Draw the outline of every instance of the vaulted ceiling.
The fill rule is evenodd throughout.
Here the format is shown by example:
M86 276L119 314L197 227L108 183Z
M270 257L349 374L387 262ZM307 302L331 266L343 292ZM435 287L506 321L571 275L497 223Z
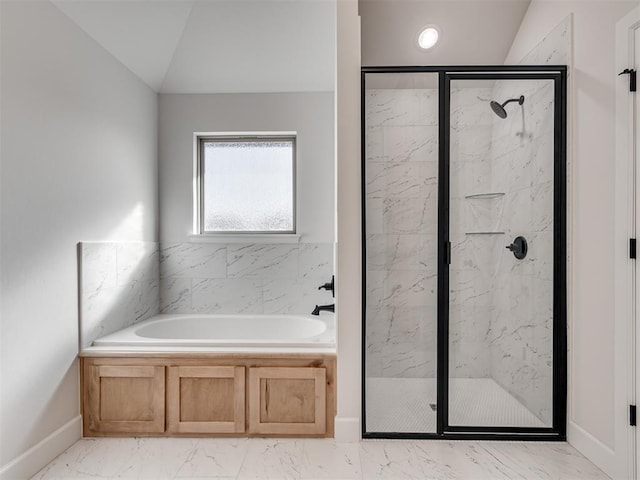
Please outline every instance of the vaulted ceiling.
M55 0L49 0L62 12L109 52L156 91L166 93L290 92L308 91L330 91L334 89L335 38L335 3L326 0Z
M163 93L222 93L332 91L334 87L335 65L335 0L49 0L62 12L154 90ZM365 65L501 64L504 60L531 0L359 0L362 20L362 60ZM421 51L415 44L419 28L430 23L438 24L442 33L441 42L431 51Z

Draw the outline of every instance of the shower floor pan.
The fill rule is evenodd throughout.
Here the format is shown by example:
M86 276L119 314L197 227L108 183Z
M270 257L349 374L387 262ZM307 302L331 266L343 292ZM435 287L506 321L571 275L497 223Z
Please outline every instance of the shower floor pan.
M366 429L370 432L431 433L436 431L436 413L431 405L436 404L436 379L368 377L367 381L366 402ZM492 379L451 379L450 407L449 412L451 425L480 426L508 426L541 427L548 426Z

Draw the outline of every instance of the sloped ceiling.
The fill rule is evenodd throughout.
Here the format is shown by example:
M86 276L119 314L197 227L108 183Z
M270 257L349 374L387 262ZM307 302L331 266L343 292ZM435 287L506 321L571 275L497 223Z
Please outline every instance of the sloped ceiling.
M503 64L531 0L358 0L362 24L362 65L380 65L391 66L406 65L497 65ZM436 24L441 30L440 42L431 50L421 50L417 45L417 37L420 29L429 24Z
M51 0L53 4L109 52L152 88L159 91L187 22L194 3L193 1L107 1Z
M163 93L219 93L333 91L334 87L335 61L335 2L345 0L49 0L61 11L154 90ZM502 64L531 0L359 0L362 23L362 64L369 65ZM416 45L418 29L428 23L436 23L442 30L441 42L432 50L423 52Z
M327 0L102 0L49 0L60 10L153 89L162 93L213 93L331 91L334 87L335 39L335 2Z

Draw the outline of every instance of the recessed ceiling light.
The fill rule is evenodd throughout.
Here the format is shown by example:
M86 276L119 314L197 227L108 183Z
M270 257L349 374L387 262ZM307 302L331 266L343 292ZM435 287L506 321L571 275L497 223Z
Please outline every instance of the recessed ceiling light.
M433 25L426 25L420 32L417 39L419 47L425 50L429 49L435 46L439 39L439 30L437 26Z

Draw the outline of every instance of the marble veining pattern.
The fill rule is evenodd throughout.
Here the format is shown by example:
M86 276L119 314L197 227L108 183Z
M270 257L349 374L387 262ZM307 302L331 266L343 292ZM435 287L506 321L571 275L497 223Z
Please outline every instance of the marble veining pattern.
M367 91L365 100L367 137L365 173L366 177L367 283L367 372L371 375L389 377L433 376L435 371L435 334L437 275L438 137L438 94L434 89L372 89Z
M450 371L453 378L492 378L546 424L550 426L552 394L553 219L554 171L553 161L554 91L551 80L503 80L469 86L469 82L453 81L451 87L450 233L452 245L452 263L450 267ZM435 366L435 292L437 248L437 115L433 115L437 90L405 89L369 89L365 95L366 160L365 169L366 224L367 376L404 378L433 376ZM570 65L570 19L564 20L520 63ZM506 120L492 114L488 101L514 98L525 95L524 105L510 104ZM529 256L520 262L504 247L522 234L529 242ZM500 193L493 198L468 198L482 193ZM480 235L476 232L496 232L491 235Z
M497 270L493 282L496 293L494 297L494 308L488 337L492 378L506 390L540 418L545 425L550 425L552 412L553 276L553 151L554 103L553 81L532 80L518 82L500 81L495 83L493 95L498 98L513 98L525 94L525 102L512 118L511 114L506 120L493 119L491 156L493 175L493 189L505 191L504 208L500 218L499 229L505 231L507 244L518 234L528 239L529 251L527 258L518 262L506 249L494 256L497 260ZM546 36L520 63L534 64L570 65L571 22L568 17Z
M159 312L160 294L158 244L151 242L81 242L78 247L79 264L80 336L81 347L89 346L96 338L116 331L153 316Z
M218 244L174 243L161 246L160 309L162 313L308 313L318 304L334 303L331 294L317 288L330 280L333 273L333 244L303 243L295 245L287 244Z
M410 441L362 441L358 443L340 443L330 439L294 439L134 438L87 438L79 441L33 476L31 480L76 479L106 479L133 478L141 480L202 478L248 480L253 479L276 480L290 479L299 480L326 479L339 480L382 479L398 480L413 479L484 479L488 480L515 479L549 480L562 478L568 480L603 480L609 478L571 446L565 443Z

